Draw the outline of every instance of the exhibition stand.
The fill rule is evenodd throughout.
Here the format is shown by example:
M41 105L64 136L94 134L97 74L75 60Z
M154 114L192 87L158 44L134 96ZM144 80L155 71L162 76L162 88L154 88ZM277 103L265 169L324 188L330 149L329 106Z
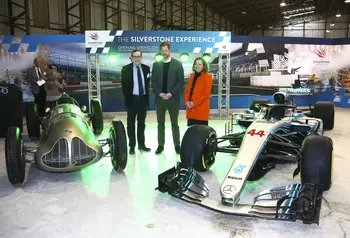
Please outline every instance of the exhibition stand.
M218 112L216 116L221 117L225 117L229 116L230 76L230 61L229 61L231 49L231 32L192 31L176 31L176 35L174 31L130 31L115 30L111 31L85 31L85 43L87 56L88 70L88 75L89 103L93 97L101 100L100 59L101 54L113 56L116 62L120 54L126 54L126 57L129 57L132 50L137 49L141 50L143 54L152 53L156 54L160 52L160 44L167 41L171 46L171 57L175 53L209 54L218 55L218 65L216 74L218 82ZM191 68L189 73L193 73Z
M172 56L180 59L182 54L187 53L187 62L183 63L185 71L185 87L192 68L193 60L199 56L210 55L209 68L214 77L214 81L211 99L211 109L218 109L218 116L224 116L229 113L229 109L238 108L247 108L253 98L259 97L271 99L276 87L291 87L301 75L316 74L312 85L323 89L311 95L294 97L294 102L300 106L313 105L317 100L333 101L337 107L350 108L348 92L350 74L347 69L350 64L346 56L350 54L350 39L328 39L308 38L232 36L230 32L190 31L87 31L85 35L48 35L0 36L0 82L5 83L15 83L23 89L23 102L32 102L33 98L26 80L26 73L33 65L34 57L40 57L51 63L58 72L62 72L68 83L63 89L80 103L88 106L90 99L96 97L101 99L104 111L109 112L125 111L124 101L120 86L120 70L123 65L130 63L129 56L131 51L136 48L142 49L144 56L143 63L151 66L159 57L159 46L161 42L167 41L171 44ZM155 110L154 95L150 94L150 110ZM330 78L337 79L335 84L330 83ZM181 109L185 109L182 98ZM310 87L306 84L300 87Z

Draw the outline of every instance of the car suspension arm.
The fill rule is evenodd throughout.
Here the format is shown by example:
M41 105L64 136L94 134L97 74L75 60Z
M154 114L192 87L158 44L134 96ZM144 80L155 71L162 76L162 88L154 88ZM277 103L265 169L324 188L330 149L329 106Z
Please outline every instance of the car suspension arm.
M294 133L289 133L284 135L276 134L278 133L272 134L271 133L271 137L267 142L267 143L272 144L279 145L283 147L287 147L292 149L295 153L289 153L285 151L276 149L274 148L271 149L263 155L264 157L277 159L289 161L295 161L295 162L299 161L300 157L301 157L300 152L300 150L301 146L297 144L286 138L287 137L299 134L292 132Z

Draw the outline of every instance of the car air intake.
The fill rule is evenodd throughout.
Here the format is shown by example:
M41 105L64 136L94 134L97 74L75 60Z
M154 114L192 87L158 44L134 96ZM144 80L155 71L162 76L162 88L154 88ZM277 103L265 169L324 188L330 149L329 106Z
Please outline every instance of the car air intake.
M96 156L96 151L91 148L84 143L80 138L74 137L72 141L72 162L74 166L82 166L92 161Z
M56 142L52 150L45 154L42 158L42 163L47 166L49 167L56 168L63 168L68 167L69 163L69 153L68 144L67 140L62 138Z

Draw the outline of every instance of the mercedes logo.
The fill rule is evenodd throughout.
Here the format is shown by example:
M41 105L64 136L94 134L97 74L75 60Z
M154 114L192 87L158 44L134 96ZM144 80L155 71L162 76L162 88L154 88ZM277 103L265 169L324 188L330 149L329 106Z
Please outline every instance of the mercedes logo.
M5 87L0 87L0 93L5 94L9 93L8 92L8 89Z
M231 185L226 185L223 189L223 193L227 194L231 194L232 192L236 191L236 190L235 186Z

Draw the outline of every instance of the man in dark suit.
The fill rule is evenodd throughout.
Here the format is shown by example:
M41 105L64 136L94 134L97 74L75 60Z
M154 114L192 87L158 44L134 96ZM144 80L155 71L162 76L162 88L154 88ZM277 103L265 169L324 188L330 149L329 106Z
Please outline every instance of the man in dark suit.
M170 43L164 42L160 45L160 49L163 55L164 59L162 62L156 62L153 64L151 80L152 80L152 85L155 96L156 111L158 124L158 147L155 154L160 154L164 150L165 138L165 116L167 109L169 112L172 129L173 141L176 153L180 154L180 136L178 123L178 119L180 104L180 98L183 90L184 78L184 70L181 62L170 56Z
M121 80L122 88L125 100L125 104L127 109L127 131L129 140L130 154L135 154L136 139L135 138L135 120L137 115L137 133L138 149L146 152L150 151L150 148L147 148L145 144L145 137L144 133L145 129L145 122L149 101L149 91L150 71L150 67L141 63L142 59L142 52L139 50L133 50L130 57L131 63L122 67L121 74Z
M40 65L40 59L35 57L34 62L35 67L29 69L29 73L28 73L30 85L31 85L31 90L34 96L34 101L37 106L37 112L39 117L43 117L45 113L46 100L47 94L47 87L46 83L45 83L47 79L46 76L46 70L42 67ZM42 81L44 83L40 85L39 85Z

